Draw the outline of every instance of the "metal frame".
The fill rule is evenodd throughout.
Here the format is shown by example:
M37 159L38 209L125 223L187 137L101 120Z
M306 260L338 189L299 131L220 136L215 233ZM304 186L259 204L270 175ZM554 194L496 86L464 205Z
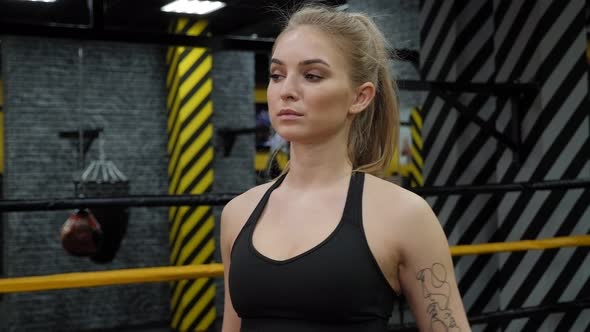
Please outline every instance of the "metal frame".
M520 152L522 144L521 125L522 116L521 111L521 106L524 101L536 94L539 89L538 85L534 83L473 83L453 82L431 81L399 80L398 85L401 90L418 91L429 91L451 105L465 118L476 124L486 133L513 151L516 163L520 165ZM478 110L463 104L457 100L458 93L474 93L487 95L510 100L512 106L511 129L509 136L497 130L493 124L491 124L477 115Z
M423 196L445 196L449 195L482 194L507 192L528 191L553 190L567 190L581 188L586 188L590 187L590 178L588 179L551 180L539 182L521 182L501 184L461 185L448 187L444 186L408 188L417 194Z
M75 145L80 147L79 151L81 155L86 154L95 139L99 137L100 132L102 132L103 128L98 128L94 129L84 129L73 131L63 131L59 132L59 138L70 139L75 140Z
M250 51L258 53L269 53L276 39L272 38L251 37L234 35L214 36L195 36L183 35L166 32L121 30L104 28L104 16L90 13L91 25L45 24L38 24L19 22L12 22L0 21L0 34L27 36L36 36L52 38L67 38L81 40L94 40L120 42L159 44L169 46L186 46L210 48L214 51L223 50L235 50ZM395 59L414 63L418 61L419 57L418 51L409 49L390 50L390 56ZM94 13L102 13L102 2L94 1L93 9Z
M270 38L254 38L239 36L216 36L212 37L202 36L192 36L151 31L133 31L127 30L105 29L102 25L102 17L98 16L93 19L94 26L58 24L36 24L17 22L10 22L0 21L0 34L24 36L36 36L52 38L65 38L81 40L90 40L137 43L160 44L170 46L188 46L209 48L214 51L221 50L240 50L258 52L270 52L275 39Z
M237 136L254 134L266 131L265 127L250 127L246 128L236 128L232 129L226 128L222 128L217 131L221 139L221 144L223 148L223 156L228 157L233 149Z

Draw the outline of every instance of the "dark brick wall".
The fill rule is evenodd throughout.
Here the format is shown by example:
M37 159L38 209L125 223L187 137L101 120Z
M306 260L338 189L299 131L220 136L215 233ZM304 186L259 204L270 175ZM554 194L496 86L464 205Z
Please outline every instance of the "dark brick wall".
M419 21L419 0L348 0L350 10L364 12L373 18L393 48L418 50L420 48ZM402 120L406 121L409 117L409 109L416 106L420 106L423 94L414 92L404 91L400 91L400 107ZM396 79L408 79L415 80L419 79L419 73L409 62L395 61L392 64L392 70Z
M213 56L213 70L214 88L212 97L214 105L213 120L216 129L215 180L213 188L215 192L233 192L237 193L245 191L256 184L256 178L254 168L255 140L253 134L238 136L229 156L224 156L221 148L222 140L218 133L220 128L251 128L255 126L254 98L253 94L255 83L255 62L253 53L243 52L216 52ZM220 319L223 312L223 302L224 296L222 279L220 278L217 283L216 305ZM217 225L215 230L217 239L219 239L219 219L222 208L218 207L213 210L217 221ZM217 241L216 259L221 262L219 247L219 241Z
M5 139L6 168L3 189L6 198L72 197L74 193L73 175L80 170L78 164L79 156L74 141L59 138L59 131L73 131L79 128L103 128L104 152L129 179L130 194L167 194L167 177L165 85L166 66L163 47L117 43L87 42L5 36L2 45L2 75L5 87ZM98 265L87 259L71 257L64 253L58 240L59 230L70 211L64 211L4 214L2 251L4 277L168 265L168 229L166 208L131 208L127 235L115 260L110 264ZM169 289L166 283L5 295L0 301L0 331L81 331L95 329L109 329L120 331L156 322L167 324L168 317ZM214 54L213 80L214 126L217 134L219 128L254 127L254 54L241 52L219 52ZM255 147L253 135L239 136L230 156L223 156L221 136L215 134L215 175L214 192L242 192L255 184L253 161ZM223 308L223 283L219 278L217 304L220 319ZM86 158L86 165L98 156L98 141L94 142ZM221 210L219 206L214 211L218 221ZM79 58L79 48L83 48L83 59ZM164 331L168 328L156 328L150 331ZM216 259L221 262L218 251Z
M231 52L216 52L213 56L213 77L214 87L212 95L214 106L213 121L216 129L254 128L255 124L254 83L254 54L250 52ZM221 192L241 192L255 185L254 161L255 147L254 134L239 135L229 156L223 156L223 152L220 148L221 140L219 134L216 134L215 178L217 180L214 185L214 191Z
M5 91L5 154L6 158L3 191L6 199L72 197L74 193L72 175L78 168L78 154L73 142L58 137L59 131L72 131L81 128L103 127L104 147L107 159L112 160L129 179L130 194L165 194L167 187L166 122L164 49L159 46L14 37L2 37L2 74ZM112 263L98 265L87 259L71 257L64 253L59 242L59 229L70 211L22 213L7 213L3 215L3 270L6 277L164 265L168 264L167 208L131 208L129 225L119 253ZM6 295L0 301L0 331L81 331L94 328L117 328L120 332L124 327L168 320L168 284L163 283ZM89 151L86 161L98 158L98 144L97 140ZM78 54L81 47L84 54L81 67Z

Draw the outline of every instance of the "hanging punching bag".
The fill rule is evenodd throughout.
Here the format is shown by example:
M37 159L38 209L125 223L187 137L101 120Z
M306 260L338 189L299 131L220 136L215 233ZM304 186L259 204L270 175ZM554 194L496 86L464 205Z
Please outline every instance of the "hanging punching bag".
M78 210L70 215L63 225L61 231L61 239L62 247L70 254L74 256L91 256L97 253L101 246L103 235L102 229L96 219L90 211L85 209L81 210Z

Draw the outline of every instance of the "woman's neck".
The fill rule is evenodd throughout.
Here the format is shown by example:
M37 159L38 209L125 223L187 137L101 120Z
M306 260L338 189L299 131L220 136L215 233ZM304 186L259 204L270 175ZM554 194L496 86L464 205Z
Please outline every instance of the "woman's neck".
M327 186L350 176L352 169L352 165L348 157L348 150L344 139L335 139L317 144L310 144L292 143L290 152L289 173L285 179L291 187L300 189L319 186Z

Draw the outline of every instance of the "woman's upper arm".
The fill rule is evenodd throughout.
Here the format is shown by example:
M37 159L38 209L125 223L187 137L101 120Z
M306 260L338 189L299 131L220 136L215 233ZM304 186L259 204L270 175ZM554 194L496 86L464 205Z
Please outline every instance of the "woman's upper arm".
M426 202L420 198L417 205L414 218L407 223L404 230L404 241L401 245L401 259L399 267L399 276L402 289L418 325L421 331L470 331L470 329L456 281L453 264L445 234L436 217Z
M221 215L220 244L222 261L224 268L224 306L222 326L222 332L240 332L241 321L234 309L231 300L228 279L230 264L230 258L231 246L237 235L236 224L238 222L235 210L235 202L229 202L224 208Z

